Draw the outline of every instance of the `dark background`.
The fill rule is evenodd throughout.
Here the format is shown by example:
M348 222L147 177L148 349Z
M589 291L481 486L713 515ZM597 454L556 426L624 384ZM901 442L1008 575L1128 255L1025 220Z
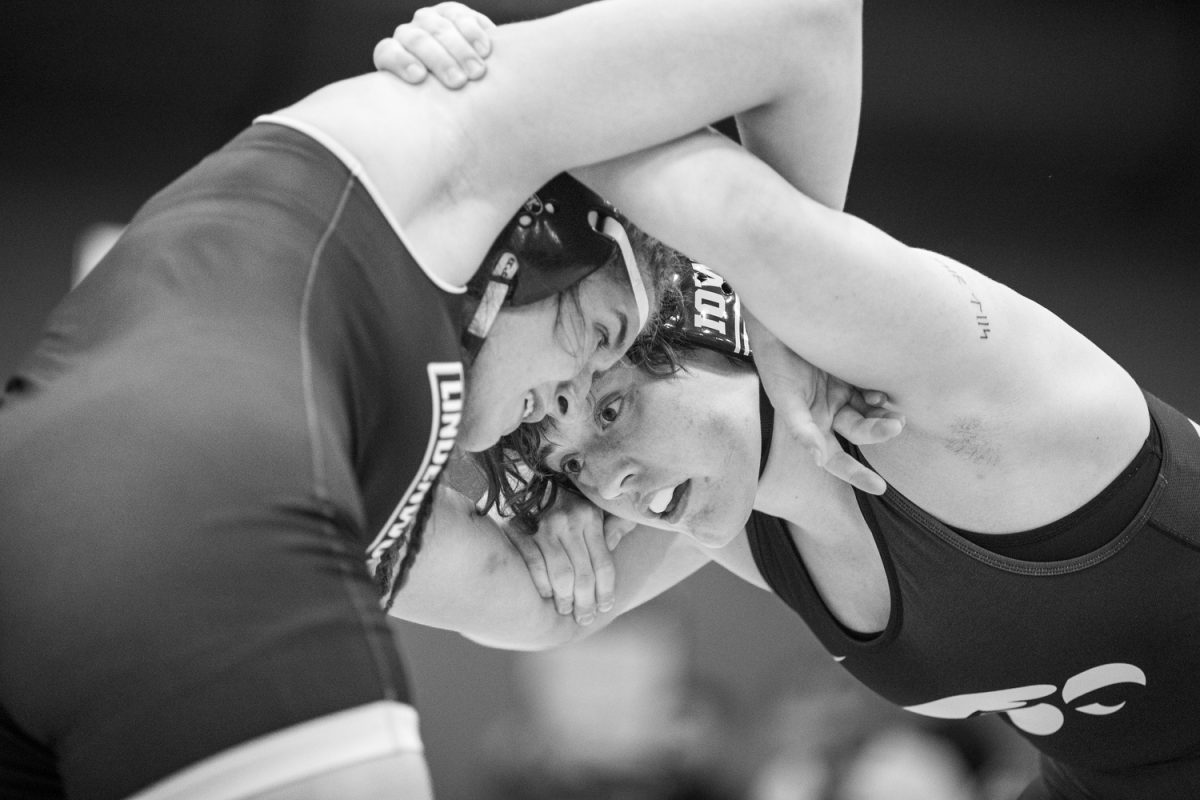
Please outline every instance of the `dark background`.
M864 107L860 145L848 208L906 242L945 252L990 274L1053 309L1122 362L1141 383L1194 417L1200 417L1195 261L1200 200L1200 14L1195 3L1013 0L976 4L932 0L916 3L866 3ZM283 105L326 82L369 69L373 43L409 16L417 4L392 0L218 0L194 4L121 0L106 3L6 0L0 22L0 372L7 373L34 339L45 314L68 289L76 238L89 223L126 221L149 195L249 123L254 115ZM651 608L683 630L690 678L720 698L733 730L754 730L782 695L827 679L811 640L781 604L710 569ZM484 650L451 635L401 625L401 632L416 686L430 762L443 797L481 797L499 754L494 739L522 734L497 722L520 704L519 676L530 658ZM498 21L547 13L575 3L481 0L477 6Z

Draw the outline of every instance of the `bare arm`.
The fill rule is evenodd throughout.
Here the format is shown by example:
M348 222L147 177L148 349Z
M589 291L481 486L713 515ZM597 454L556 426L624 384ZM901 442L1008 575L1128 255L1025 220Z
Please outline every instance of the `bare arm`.
M412 622L456 631L483 645L508 649L533 650L556 646L587 636L624 612L646 602L686 578L710 560L710 555L694 546L685 537L650 529L636 529L624 537L613 553L617 574L616 602L610 611L599 614L592 626L578 626L572 617L558 614L551 600L540 597L520 556L493 519L475 514L471 501L454 491L442 488L425 532L425 541L403 590L399 593L391 613Z
M563 169L610 158L683 135L712 121L747 109L769 109L795 91L789 76L804 68L807 56L858 4L849 0L614 0L586 5L539 20L502 26L495 32L487 79L456 93L431 84L413 87L380 74L352 79L316 93L287 110L333 135L364 163L421 258L450 265L458 276L471 274L502 224L533 189Z
M947 349L949 325L976 324L969 294L929 255L910 249L865 222L825 207L800 193L766 165L718 134L707 132L579 172L647 230L721 272L729 279L758 318L786 343L813 362L857 385L880 388L901 406L925 385L925 375L914 381L915 366L927 370L937 364L980 372L966 353ZM982 277L971 275L975 293L991 288Z

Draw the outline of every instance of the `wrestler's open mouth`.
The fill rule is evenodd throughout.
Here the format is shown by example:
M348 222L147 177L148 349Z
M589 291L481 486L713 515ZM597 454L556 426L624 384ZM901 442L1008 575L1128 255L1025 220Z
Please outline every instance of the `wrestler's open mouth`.
M648 511L669 522L675 523L682 514L690 488L690 479L672 487L667 487L661 490L652 497L648 507Z

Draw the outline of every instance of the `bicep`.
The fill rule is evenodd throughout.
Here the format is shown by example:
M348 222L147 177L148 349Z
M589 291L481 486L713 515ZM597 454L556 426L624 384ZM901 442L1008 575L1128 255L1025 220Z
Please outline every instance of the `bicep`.
M920 407L939 400L948 387L994 383L1018 366L1030 337L999 335L1030 326L1045 326L1047 320L1029 302L971 270L908 247L861 219L827 208L799 192L759 160L718 133L706 132L577 171L578 176L609 198L645 230L727 277L759 320L807 360L853 384L886 390L897 405Z

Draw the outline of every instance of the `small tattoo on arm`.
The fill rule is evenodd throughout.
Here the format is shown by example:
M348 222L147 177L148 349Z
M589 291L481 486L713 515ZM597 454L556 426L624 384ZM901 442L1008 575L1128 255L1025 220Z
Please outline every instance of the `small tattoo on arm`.
M983 340L988 340L992 324L983 309L982 303L975 294L965 279L947 263L939 261L943 267L970 295L970 303L976 307L975 321L980 332L978 337Z

